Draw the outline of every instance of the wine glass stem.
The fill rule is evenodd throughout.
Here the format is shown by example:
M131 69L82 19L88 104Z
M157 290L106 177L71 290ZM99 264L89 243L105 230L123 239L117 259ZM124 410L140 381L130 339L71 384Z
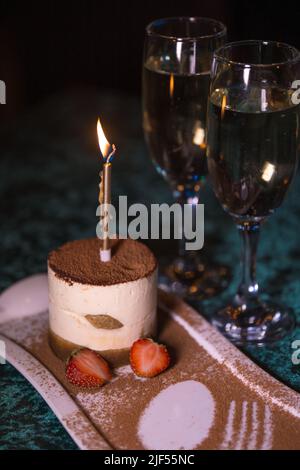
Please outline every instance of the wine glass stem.
M198 195L193 194L193 197L181 195L177 198L177 202L181 205L181 212L182 216L181 221L182 226L181 229L181 237L179 240L178 249L178 253L179 257L184 259L188 254L191 254L191 252L186 250L186 243L187 241L185 236L184 223L184 206L185 204L189 204L192 208L192 226L195 227L196 207L199 201L199 199Z
M259 288L256 278L256 258L260 229L260 223L248 223L246 224L238 224L238 228L242 241L242 279L238 288L237 297L238 303L246 305L253 300L257 299Z
M185 245L186 241L183 230L182 232L182 236L179 240L178 247L178 254L180 258L184 258L186 254L186 250Z

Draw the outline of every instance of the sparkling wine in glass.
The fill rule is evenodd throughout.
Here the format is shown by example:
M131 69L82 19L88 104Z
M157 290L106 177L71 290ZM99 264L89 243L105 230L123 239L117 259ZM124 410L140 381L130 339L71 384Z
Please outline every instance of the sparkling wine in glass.
M267 41L242 41L225 45L215 52L212 67L212 81L208 109L208 168L215 193L225 211L233 217L243 241L241 281L236 294L231 303L214 316L213 323L233 340L240 343L263 342L280 338L292 328L294 322L292 314L288 309L262 299L259 285L256 278L256 252L261 223L280 206L296 171L299 145L300 108L294 97L293 81L300 77L300 53L294 48L282 43Z
M182 204L190 204L194 206L199 202L199 193L207 173L206 148L206 125L207 105L210 83L210 71L213 51L226 42L226 27L221 23L212 19L179 17L156 20L147 27L144 53L143 76L143 121L144 133L151 157L157 170L169 183L175 199ZM210 269L204 265L198 253L186 251L184 238L180 243L178 256L167 269L170 281L169 286L185 296L201 297L223 286L227 269Z

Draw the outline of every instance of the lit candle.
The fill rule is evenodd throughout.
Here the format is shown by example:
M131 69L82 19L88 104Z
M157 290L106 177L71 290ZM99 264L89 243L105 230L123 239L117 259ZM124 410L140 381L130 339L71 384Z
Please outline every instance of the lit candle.
M99 196L99 203L104 205L104 209L105 213L102 215L103 219L103 245L100 251L100 257L101 261L106 262L111 261L111 252L109 236L109 219L108 206L111 202L111 177L112 159L116 151L116 148L114 144L110 145L106 138L104 133L99 118L97 124L97 130L99 145L103 160L103 167L102 171L100 175Z

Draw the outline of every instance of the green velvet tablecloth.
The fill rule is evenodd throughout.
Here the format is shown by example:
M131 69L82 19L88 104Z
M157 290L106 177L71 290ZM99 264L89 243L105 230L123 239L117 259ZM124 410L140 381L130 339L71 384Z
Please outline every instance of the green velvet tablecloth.
M109 92L103 95L92 92L72 92L68 96L56 97L28 114L22 116L14 126L3 130L0 142L0 211L1 217L0 270L0 291L30 274L46 271L46 258L49 251L65 241L95 235L98 188L99 159L96 137L96 115L102 116L106 131L118 145L119 151L113 166L113 195L127 194L129 203L137 202L154 203L172 201L169 189L156 173L150 161L142 138L140 106L138 100ZM266 290L284 304L294 309L298 322L296 329L282 341L263 347L249 347L246 352L259 364L273 375L296 390L300 391L300 366L293 366L291 359L291 344L294 339L300 339L300 251L299 243L300 225L300 180L298 176L282 208L264 225L259 251L258 275ZM76 446L39 395L14 368L8 364L0 366L0 449L74 449ZM208 185L204 191L206 241L203 249L207 258L230 266L233 274L233 283L221 296L195 306L206 316L221 305L233 294L238 277L239 263L239 244L238 235L231 220L222 210ZM160 258L176 251L176 242L162 241L149 243Z

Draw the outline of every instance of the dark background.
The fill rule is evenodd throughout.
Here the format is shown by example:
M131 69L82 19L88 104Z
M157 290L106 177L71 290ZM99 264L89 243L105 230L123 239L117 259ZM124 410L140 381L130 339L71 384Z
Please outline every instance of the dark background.
M22 110L27 109L55 93L80 88L90 88L99 90L116 89L132 94L139 94L144 28L151 20L161 17L182 15L213 17L222 21L227 25L230 40L246 38L251 39L277 39L300 47L300 14L298 2L270 1L253 2L248 1L202 0L158 1L154 0L126 1L122 0L63 2L46 0L38 2L16 2L9 0L0 2L0 78L7 83L7 105L1 109L0 127L3 118L10 120L19 115Z

